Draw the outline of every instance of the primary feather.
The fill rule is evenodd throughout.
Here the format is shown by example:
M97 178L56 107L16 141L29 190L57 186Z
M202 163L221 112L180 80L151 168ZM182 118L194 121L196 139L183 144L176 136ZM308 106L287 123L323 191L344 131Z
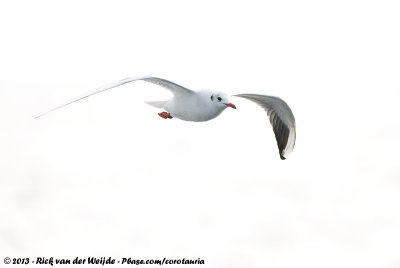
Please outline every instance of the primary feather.
M113 83L109 84L103 86L88 92L78 97L73 99L66 103L56 107L46 112L35 117L35 119L47 114L51 112L76 102L88 97L102 92L122 85L128 83L135 81L139 81L140 80L155 84L165 88L169 90L176 96L193 93L193 91L176 84L167 80L155 77L142 77L138 78L133 77L129 78L126 78Z
M287 155L293 150L295 144L296 136L296 125L294 116L289 106L280 98L271 96L254 94L239 94L233 96L244 98L254 102L260 106L266 111L273 129L276 139L279 151L280 156L282 160L286 159Z

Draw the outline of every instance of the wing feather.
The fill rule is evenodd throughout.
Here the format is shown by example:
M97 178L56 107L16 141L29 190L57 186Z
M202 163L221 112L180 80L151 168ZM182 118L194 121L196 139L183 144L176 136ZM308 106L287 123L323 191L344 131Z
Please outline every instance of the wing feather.
M239 94L233 96L244 98L254 102L260 106L266 111L273 129L277 143L279 151L280 157L283 161L287 156L293 149L295 144L296 136L296 125L294 116L289 106L280 98L271 96L254 94Z
M130 77L116 82L105 85L93 90L73 99L66 103L56 107L46 112L35 117L35 119L40 117L46 114L61 108L88 97L102 92L131 82L140 80L155 84L159 86L163 87L171 91L174 95L174 96L193 93L193 91L174 83L167 80L155 77L139 77L141 78Z

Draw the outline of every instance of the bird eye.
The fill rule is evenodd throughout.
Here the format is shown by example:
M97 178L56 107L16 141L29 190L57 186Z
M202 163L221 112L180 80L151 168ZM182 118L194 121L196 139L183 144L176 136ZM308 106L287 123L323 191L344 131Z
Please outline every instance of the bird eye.
M213 102L214 98L213 95L211 95L211 99Z
M221 99L223 98L219 97L217 98L218 102L221 102L223 100Z

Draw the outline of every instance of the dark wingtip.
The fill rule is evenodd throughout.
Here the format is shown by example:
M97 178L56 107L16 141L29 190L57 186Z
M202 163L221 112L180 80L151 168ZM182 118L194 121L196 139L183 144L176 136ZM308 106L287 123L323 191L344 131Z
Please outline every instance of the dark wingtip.
M281 160L285 160L286 158L282 155L280 155Z

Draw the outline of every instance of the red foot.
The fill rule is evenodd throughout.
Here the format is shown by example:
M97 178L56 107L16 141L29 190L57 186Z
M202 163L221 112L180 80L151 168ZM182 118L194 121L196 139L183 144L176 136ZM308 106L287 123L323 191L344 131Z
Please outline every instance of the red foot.
M173 117L169 114L171 113L166 112L162 112L157 114L159 115L159 116L165 119L172 119Z

